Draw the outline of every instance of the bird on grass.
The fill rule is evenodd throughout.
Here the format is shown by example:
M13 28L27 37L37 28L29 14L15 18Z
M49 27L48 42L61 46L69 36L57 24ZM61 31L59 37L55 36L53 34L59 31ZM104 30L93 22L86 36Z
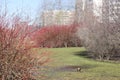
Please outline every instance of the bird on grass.
M77 72L81 72L81 67L78 67L77 70Z

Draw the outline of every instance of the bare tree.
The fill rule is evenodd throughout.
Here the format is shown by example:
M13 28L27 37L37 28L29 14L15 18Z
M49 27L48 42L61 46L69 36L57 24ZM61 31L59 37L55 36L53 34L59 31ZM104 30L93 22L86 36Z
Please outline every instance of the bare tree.
M85 11L89 11L93 10L92 11L94 10L91 8L87 8L87 6L83 12L84 12L84 23L83 28L79 29L78 34L80 38L83 42L83 47L84 45L87 49L87 50L92 52L94 54L92 54L95 58L99 58L101 60L106 59L108 60L115 56L118 56L119 55L120 47L120 21L119 23L120 17L120 10L119 12L120 8L119 9L120 5L120 1L116 0L115 1L109 0L103 0L102 7L102 16L100 13L100 17L102 17L102 20L98 20L101 18L97 18L93 12L87 12Z

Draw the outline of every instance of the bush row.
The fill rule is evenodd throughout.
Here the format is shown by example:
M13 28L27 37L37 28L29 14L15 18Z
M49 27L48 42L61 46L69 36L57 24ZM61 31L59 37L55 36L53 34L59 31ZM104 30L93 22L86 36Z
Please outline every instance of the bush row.
M78 29L77 25L55 25L53 26L49 26L43 27L39 29L33 34L33 38L32 38L36 43L38 46L43 47L70 47L77 46L75 47L80 46L81 46L80 41L80 40L76 35L77 27Z

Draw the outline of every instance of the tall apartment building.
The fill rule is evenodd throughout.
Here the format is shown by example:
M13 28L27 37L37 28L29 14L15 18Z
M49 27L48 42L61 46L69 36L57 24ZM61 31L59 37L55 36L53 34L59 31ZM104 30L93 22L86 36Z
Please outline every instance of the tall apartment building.
M85 16L89 13L91 13L92 15L94 6L93 0L76 0L76 5L75 3L76 7L75 6L76 13L76 17L75 21L78 23L84 22L85 20Z
M56 25L68 25L74 23L74 21L75 11L59 10L52 10L50 11L45 11L43 12L41 17L42 23L43 26L47 26Z
M75 21L78 25L80 22L83 22L84 15L83 17L84 13L83 12L84 8L84 4L83 0L76 0L75 7Z
M97 17L98 21L106 23L110 22L114 22L114 20L117 21L115 20L120 20L119 17L120 19L120 0L98 0L100 1L96 0L76 0L76 21L80 22L84 22L86 20L84 16L88 16L91 17L91 13L92 14Z

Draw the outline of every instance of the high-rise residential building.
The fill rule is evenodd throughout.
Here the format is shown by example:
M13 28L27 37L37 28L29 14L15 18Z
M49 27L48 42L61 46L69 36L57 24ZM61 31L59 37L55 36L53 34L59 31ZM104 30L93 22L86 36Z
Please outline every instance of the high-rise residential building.
M84 2L85 9L90 10L94 11L93 10L93 6L94 8L93 4L94 6L93 0L84 0L85 4Z
M120 0L98 0L100 1L96 0L76 0L76 19L77 23L82 22L83 22L88 19L85 18L92 17L92 15L96 17L99 22L105 22L103 23L113 22L117 20L120 20Z
M83 22L84 15L83 17L84 13L83 12L84 8L84 4L83 0L76 0L75 7L75 21L78 25L80 22Z
M41 23L39 23L43 26L54 25L66 25L74 23L80 24L78 23L82 23L86 22L84 21L89 22L91 18L92 21L92 18L95 18L97 21L106 23L113 22L118 20L119 22L120 18L120 0L76 0L75 7L75 11L73 10L74 11L68 10L47 10L43 11L43 12L40 19L41 19Z
M89 13L93 13L93 11L94 5L93 0L76 0L76 4L74 5L76 5L75 9L76 11L76 15L75 20L77 23L81 23L85 21L85 16Z
M61 10L52 10L50 11L45 11L42 13L41 22L42 20L42 25L45 26L58 25L69 25L74 23L74 21L75 11Z

